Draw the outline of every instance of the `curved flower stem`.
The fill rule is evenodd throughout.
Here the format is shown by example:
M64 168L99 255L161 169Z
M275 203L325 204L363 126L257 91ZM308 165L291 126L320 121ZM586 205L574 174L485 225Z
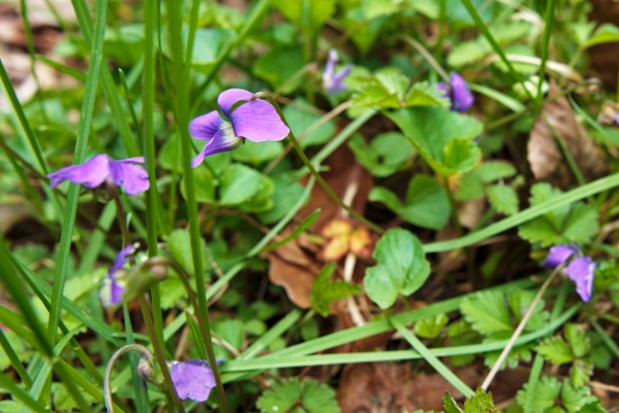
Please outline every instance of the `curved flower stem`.
M515 343L523 331L528 321L532 315L538 303L543 296L544 293L556 276L561 272L565 265L561 265L556 268L546 280L531 303L525 314L508 342L482 384L480 388L486 391L513 347Z
M114 409L111 391L111 379L112 369L116 361L123 355L128 352L133 350L138 351L145 355L149 361L153 358L153 354L145 347L139 344L129 344L122 347L115 352L110 359L107 365L103 382L103 392L105 405L108 412L114 413Z
M143 295L138 297L138 298L144 321L148 332L151 339L156 359L162 372L165 384L169 391L168 395L171 397L172 401L175 406L177 411L183 413L185 412L184 407L178 396L175 388L171 379L170 372L167 366L164 353L163 352L162 343L160 343L154 329L153 319L147 302Z
M353 209L344 203L339 197L320 175L306 155L301 147L292 130L291 129L288 137L291 143L297 152L303 162L309 170L312 175L330 198L346 211L354 218L378 234L383 234L384 230L364 217ZM270 93L263 92L259 92L252 97L252 100L260 98L263 98L269 101L274 107L280 116L283 122L287 124L280 108L278 104Z

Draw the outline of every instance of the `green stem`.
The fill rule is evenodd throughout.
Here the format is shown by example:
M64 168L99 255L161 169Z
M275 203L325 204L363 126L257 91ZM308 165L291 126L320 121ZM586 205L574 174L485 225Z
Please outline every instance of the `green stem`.
M113 200L116 206L116 209L119 226L123 237L123 248L131 244L131 235L128 228L124 208L120 199L120 195L119 190L113 183L108 183L107 188L109 194Z
M167 365L161 342L155 333L152 318L148 304L143 295L138 298L144 321L148 332L151 339L156 359L162 372L165 384L169 391L167 394L171 399L177 411L181 413L185 412L183 405L179 398L173 383L171 379L170 372Z
M152 360L153 354L144 346L137 344L129 344L122 347L115 352L110 359L106 367L103 383L104 396L105 406L109 413L114 413L115 411L112 399L111 384L111 380L112 370L115 363L121 356L130 351L135 350L146 356L148 361Z

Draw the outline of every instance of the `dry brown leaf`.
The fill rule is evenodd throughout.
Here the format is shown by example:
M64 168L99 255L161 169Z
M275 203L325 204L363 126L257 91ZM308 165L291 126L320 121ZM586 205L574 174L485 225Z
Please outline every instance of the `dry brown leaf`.
M591 180L603 176L608 170L601 153L595 142L587 136L586 131L576 119L569 103L564 96L544 105L542 114L535 124L528 145L528 159L532 172L536 179L547 181L561 188L566 189L575 182L575 178L553 135L553 129L565 145L583 174L586 180ZM557 92L556 88L552 88L551 94Z
M617 74L619 67L619 43L607 43L594 46L586 50L590 56L590 63L591 67L595 73L606 85L613 86L617 86ZM594 21L600 23L612 23L619 26L619 3L615 1L603 0L591 0L592 9L588 17L590 21Z
M454 389L443 377L436 373L428 374L416 374L412 372L409 364L401 364L375 363L373 364L358 364L346 366L342 375L337 393L337 398L343 413L400 413L404 411L414 411L418 409L439 411L443 410L442 399L445 391L449 391L455 398L460 398L461 394ZM472 366L455 371L457 375L470 386L477 384L479 378Z
M272 282L284 287L290 299L298 306L302 308L310 308L310 303L309 297L314 279L318 274L322 265L318 256L313 251L316 245L310 245L304 237L300 237L262 256L270 260L269 277ZM327 160L326 165L331 169L322 175L325 180L340 197L343 197L349 187L356 184L357 190L351 207L362 214L372 186L372 177L355 160L354 156L346 146L342 146ZM319 218L310 226L310 231L317 233L329 222L336 218L342 218L342 210L326 193L319 185L315 185L312 191L309 203L299 211L299 216L303 219L320 207L321 212ZM291 232L296 225L290 224L282 235Z

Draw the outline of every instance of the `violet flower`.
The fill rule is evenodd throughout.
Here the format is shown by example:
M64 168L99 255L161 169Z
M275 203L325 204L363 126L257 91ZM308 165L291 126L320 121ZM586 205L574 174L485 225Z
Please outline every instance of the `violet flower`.
M581 255L578 246L571 242L569 245L559 245L551 247L548 255L543 263L545 267L555 268L568 262L572 256L579 255L570 261L565 270L566 276L576 284L576 291L584 302L589 302L592 296L594 277L594 272L598 264L594 262L592 258Z
M206 156L233 150L240 146L245 138L253 142L274 141L282 140L289 134L290 130L283 122L273 106L268 102L260 99L250 100L254 94L244 89L229 89L220 94L217 101L219 107L228 120L224 119L217 111L213 111L192 120L189 125L189 132L194 138L207 141L206 145L202 150L192 161L192 166L196 167L201 164ZM242 101L241 106L232 107Z
M172 382L180 399L183 400L190 399L199 402L204 402L208 399L210 392L216 385L213 373L207 361L195 359L184 362L172 362L170 374Z
M104 284L99 294L99 296L103 306L108 307L117 305L122 303L122 298L126 288L123 281L119 277L119 272L127 261L127 257L135 253L139 245L137 242L122 249L117 256L115 262L109 270L107 276L103 281Z
M572 260L565 270L566 276L576 284L576 290L578 294L584 302L589 302L592 296L594 276L594 272L598 264L593 262L592 258L585 256L581 256Z
M327 93L331 94L348 89L342 82L348 76L352 69L352 65L348 65L337 72L335 72L335 66L338 61L338 55L336 49L331 49L322 75L323 85L327 92Z
M145 162L143 157L136 157L117 161L104 154L100 154L94 156L83 164L66 167L48 175L51 180L50 186L53 188L66 180L68 180L76 184L83 184L90 188L94 188L98 187L106 182L112 183L116 186L124 188L126 193L130 195L135 195L143 192L149 189L148 174L140 164Z
M451 105L450 109L457 112L465 112L474 104L474 96L463 77L459 74L455 72L450 73L449 85L441 82L437 83L437 89L441 90L446 93L442 96L450 99Z

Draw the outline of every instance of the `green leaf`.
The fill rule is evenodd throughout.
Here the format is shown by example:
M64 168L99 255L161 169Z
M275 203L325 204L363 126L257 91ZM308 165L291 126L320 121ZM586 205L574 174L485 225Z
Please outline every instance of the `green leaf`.
M581 408L590 403L594 403L598 399L593 396L588 396L591 389L587 386L579 387L574 387L567 379L563 383L561 394L561 401L564 408L570 413L575 413L579 412Z
M288 82L293 76L303 68L304 64L303 54L301 48L297 47L286 47L274 49L260 56L253 66L254 74L259 77L269 82L273 89L277 89L285 85L281 90L281 93L289 94L295 91L302 83L303 77L298 77L296 80Z
M271 210L274 204L274 203L271 197L274 191L275 186L271 178L265 175L258 173L257 191L248 199L239 205L239 209L246 212L256 213L265 212Z
M464 405L464 413L499 413L499 411L494 405L493 399L491 393L486 393L483 389L478 389L473 397L466 399Z
M405 101L405 107L422 106L436 106L448 108L450 106L450 102L448 98L444 98L444 91L438 89L434 84L425 81L413 84L407 94Z
M561 383L556 377L542 376L541 377L533 391L531 411L533 413L542 413L547 409L554 406L561 393ZM516 400L521 407L524 407L527 397L529 383L526 383L523 390L518 391Z
M619 42L619 28L613 24L609 23L604 23L598 27L590 38L580 47L584 48L582 49L591 47L598 44L614 42Z
M401 130L413 144L419 153L432 168L436 172L441 176L446 177L472 169L481 157L481 152L471 141L482 132L483 126L480 122L470 117L456 113L444 108L434 107L417 107L409 109L404 109L385 114L394 121Z
M407 297L424 284L430 273L430 264L425 258L422 245L417 237L404 229L396 228L387 231L377 243L373 256L377 262L376 266L367 269L364 280L365 288L368 297L383 309L390 307L395 301L399 293Z
M484 195L484 187L481 180L475 173L475 171L471 171L461 175L458 187L454 195L455 199L463 201L481 199Z
M597 233L599 213L594 205L588 205L580 202L570 205L561 206L520 226L518 232L521 237L533 243L539 243L542 247L573 242L578 244L587 242ZM538 183L532 186L530 202L533 207L545 201L550 200L561 194L560 190L552 188L549 183Z
M222 340L238 351L240 351L242 347L245 335L245 325L242 321L235 319L230 320L223 320L213 323L212 328L214 333ZM218 358L230 359L234 357L232 353L224 347L215 346L216 356Z
M294 23L300 28L307 30L316 31L334 14L335 8L336 0L313 0L309 1L305 0L296 1L278 0L273 0L273 5L288 19Z
M251 199L252 196L261 189L263 183L261 174L255 170L242 164L232 164L227 169L221 178L220 203L224 206L230 206L240 204Z
M274 185L274 191L271 196L273 203L273 207L269 210L258 214L258 217L263 224L271 224L280 220L290 209L290 205L292 205L300 199L305 189L294 179L288 174L282 174L271 177Z
M181 280L177 276L170 275L168 278L161 282L159 287L164 294L161 294L161 309L169 309L178 306L184 302L182 301L186 301L187 291L184 286Z
M463 413L462 409L459 407L453 397L446 390L444 397L442 398L444 407L445 413Z
M502 293L498 292L483 291L463 299L460 309L465 318L471 325L474 330L482 334L506 331L512 332L513 328L513 324L510 312L507 306Z
M484 161L473 173L484 183L490 183L500 179L512 177L516 174L516 170L513 165L506 162L500 161Z
M385 188L377 187L372 190L369 196L370 201L378 201L383 203L407 221L421 227L433 229L440 229L446 225L449 219L451 209L448 198L443 187L433 178L426 175L416 175L410 182L407 192L406 205L402 204L395 194Z
M577 325L572 323L567 323L564 328L565 335L575 357L581 357L585 356L589 352L591 348L591 344L589 338L584 330Z
M508 299L516 324L520 322L533 302L536 292L525 290L514 290L509 293ZM544 300L539 300L530 318L525 327L524 331L536 331L542 329L548 321L550 315L547 311L543 311L544 307Z
M362 291L362 287L343 281L336 281L332 282L331 278L337 266L336 263L328 263L323 269L313 283L313 287L310 296L310 301L313 309L325 318L330 314L329 304L346 297L354 295Z
M574 359L572 353L566 342L560 337L552 337L544 339L538 346L536 350L548 360L556 364L562 364L570 362Z
M233 31L227 29L213 28L201 28L196 30L194 40L192 52L191 63L194 68L203 72L208 73L216 62L221 53L226 46L232 39L234 35ZM183 30L185 36L188 36L188 30ZM184 25L183 29L188 28Z
M283 113L288 123L293 134L297 137L302 148L306 148L310 146L320 145L331 139L335 133L335 124L331 119L325 122L316 128L312 127L315 123L322 120L322 117L314 112L316 108L308 102L301 98L297 98L294 105L288 105L283 109Z
M237 149L231 152L233 159L238 161L252 164L256 166L262 163L273 159L283 152L284 146L281 141L276 141L254 142L247 140L245 140L243 144Z
M184 270L186 272L191 275L195 275L193 264L191 244L189 232L183 229L177 229L170 234L166 243L167 248L173 258ZM203 256L209 256L206 243L202 238L200 241L202 253Z
M314 380L306 380L300 381L296 378L284 380L280 383L273 385L272 390L265 391L258 399L256 404L262 413L279 413L291 411L292 407L299 406L301 412L314 413L338 413L341 411L335 399L335 392L327 385L321 384Z
M414 152L412 144L409 141L403 134L396 132L387 132L378 135L372 139L368 146L361 134L356 134L349 140L348 145L355 155L357 161L369 171L373 176L380 177L385 177L391 175L404 165L405 162L411 158Z
M487 188L488 200L495 209L500 213L511 215L517 213L519 208L519 202L517 193L511 186L501 185L492 185Z
M194 192L197 201L203 203L212 204L215 200L215 181L210 171L204 167L199 167L194 169L193 173L194 177L194 187L190 189ZM187 199L186 186L186 181L184 177L181 186L181 192L184 198Z
M531 351L533 348L533 344L524 344L526 345L515 346L510 352L507 357L502 363L499 370L502 370L508 367L515 370L521 362L530 362L532 357ZM500 351L496 351L492 352L484 353L484 363L488 368L492 368L497 363L501 353ZM484 340L484 343L488 343L507 340L512 336L510 334L501 333L503 334L495 334Z
M449 322L449 318L444 314L439 314L434 317L423 319L416 322L414 325L415 334L423 338L433 338L437 337L440 333L443 327Z
M570 371L571 381L574 387L580 387L584 385L590 379L593 372L593 365L590 359L580 358L575 360Z

